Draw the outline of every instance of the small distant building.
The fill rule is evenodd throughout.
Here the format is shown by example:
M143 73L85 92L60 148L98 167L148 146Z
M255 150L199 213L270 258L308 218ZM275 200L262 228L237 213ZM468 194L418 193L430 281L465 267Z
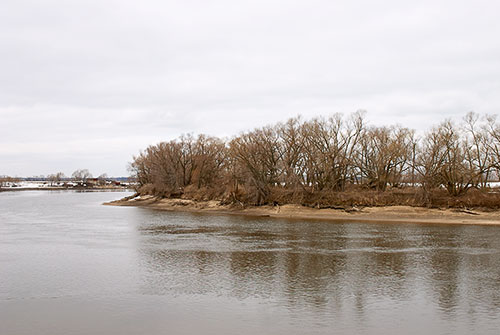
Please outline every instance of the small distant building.
M86 178L85 184L88 186L94 186L99 184L99 179L97 178L88 178L87 180Z

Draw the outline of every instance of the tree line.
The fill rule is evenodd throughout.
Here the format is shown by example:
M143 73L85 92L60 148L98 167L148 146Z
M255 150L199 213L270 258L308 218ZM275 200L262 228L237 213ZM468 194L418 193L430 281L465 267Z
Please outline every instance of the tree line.
M362 111L344 117L340 114L306 120L299 117L246 132L227 140L205 135L184 135L174 140L151 145L134 157L128 168L138 184L138 193L166 197L183 197L199 199L214 199L230 202L257 205L277 203L291 203L332 205L347 194L370 195L380 197L384 194L412 194L414 204L431 203L436 196L463 197L473 189L488 193L488 183L498 179L500 168L500 126L494 116L483 116L470 112L458 123L447 119L418 137L415 130L398 125L386 126L375 126L367 123Z
M66 180L69 180L77 182L85 182L89 179L92 179L93 177L92 173L87 169L76 169L72 174L70 178L66 177L64 173L60 172L54 174L50 174L45 178L53 184L59 183ZM104 184L108 178L108 176L105 172L97 177L97 179L100 184Z
M59 172L45 176L39 176L34 178L48 181L52 186L56 184L69 181L80 182L85 182L89 179L92 179L93 177L92 173L87 169L77 169L72 173L71 177L67 177L63 172ZM16 178L8 176L0 176L0 188L10 183L19 183L23 178ZM100 184L104 184L108 178L108 174L104 173L95 178Z

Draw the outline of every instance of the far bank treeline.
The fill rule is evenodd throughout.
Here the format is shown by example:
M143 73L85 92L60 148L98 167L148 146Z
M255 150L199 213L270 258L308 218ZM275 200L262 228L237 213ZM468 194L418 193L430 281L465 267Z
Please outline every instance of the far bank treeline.
M186 134L175 140L150 146L133 159L129 169L138 182L138 193L165 197L179 197L197 200L218 200L226 204L255 205L292 203L315 207L398 205L461 207L500 207L500 194L489 188L490 182L498 180L500 168L500 127L495 118L469 113L458 123L447 120L429 130L423 136L417 136L414 130L400 126L375 126L367 124L361 111L345 117L337 114L330 117L305 120L294 118L284 122L243 133L228 140L202 135L195 137Z

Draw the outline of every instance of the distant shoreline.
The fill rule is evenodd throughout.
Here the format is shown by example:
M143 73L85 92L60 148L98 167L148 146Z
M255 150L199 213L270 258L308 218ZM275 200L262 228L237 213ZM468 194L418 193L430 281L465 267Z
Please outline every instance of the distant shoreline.
M500 225L500 210L488 211L450 209L434 209L421 207L401 206L388 206L342 209L318 209L306 207L299 205L267 206L236 206L222 205L217 201L197 201L181 199L162 199L151 196L143 196L141 197L129 197L103 204L115 206L131 206L171 211L239 215L258 217L311 220L318 220L336 222L346 222L395 223L442 224L473 225Z
M8 192L31 191L130 191L130 188L114 187L108 187L104 188L96 187L73 187L69 188L63 187L32 187L28 188L0 188L0 192Z

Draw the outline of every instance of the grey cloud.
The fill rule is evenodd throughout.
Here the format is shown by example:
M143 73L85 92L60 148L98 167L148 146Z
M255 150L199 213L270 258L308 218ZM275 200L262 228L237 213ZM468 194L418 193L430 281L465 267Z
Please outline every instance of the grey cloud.
M28 175L52 173L56 170L91 166L114 175L125 175L126 163L139 149L157 141L170 139L188 132L228 136L250 128L282 120L300 114L306 117L366 109L371 122L376 124L397 123L423 130L446 117L459 118L470 110L493 114L498 113L500 82L500 22L497 18L500 5L497 1L420 1L416 2L355 0L351 1L263 1L195 0L173 1L57 1L5 0L0 8L0 174Z

